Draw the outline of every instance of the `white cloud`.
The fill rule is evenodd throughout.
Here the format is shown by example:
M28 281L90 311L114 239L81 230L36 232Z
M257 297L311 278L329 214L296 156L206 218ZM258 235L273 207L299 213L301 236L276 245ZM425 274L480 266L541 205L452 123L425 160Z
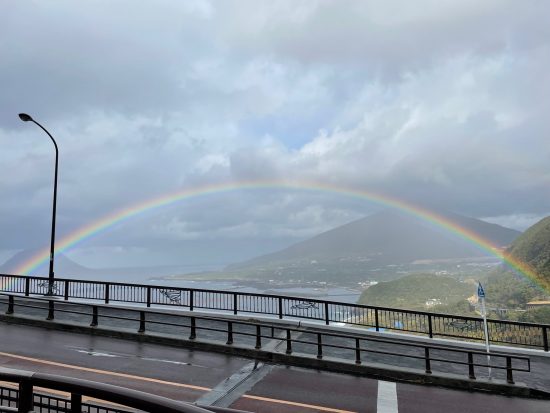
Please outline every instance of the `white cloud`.
M508 215L492 217L486 217L482 219L486 221L521 231L525 230L539 221L545 217L545 215L523 214L517 214L513 215Z

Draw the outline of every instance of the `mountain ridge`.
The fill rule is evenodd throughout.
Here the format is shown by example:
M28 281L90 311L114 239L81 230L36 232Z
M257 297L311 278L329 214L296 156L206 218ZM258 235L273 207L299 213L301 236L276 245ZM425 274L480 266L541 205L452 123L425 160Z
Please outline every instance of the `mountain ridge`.
M537 281L550 292L550 216L542 219L530 227L520 236L516 239L508 249L507 252L516 259L529 265L536 275Z
M20 251L15 254L0 266L0 272L5 273L10 273L14 274L16 270L43 250L30 249L26 250ZM93 270L83 266L70 259L64 254L60 253L56 253L55 258L55 266L56 272L65 273L76 273L81 274L89 272L92 274ZM35 270L31 271L31 275L47 275L49 262L41 263Z
M480 251L480 247L471 242L466 242L448 231L415 217L391 210L385 210L333 229L274 253L263 255L241 263L229 265L225 270L232 271L250 267L297 261L323 261L329 259L343 259L351 257L361 257L365 260L376 261L382 265L406 263L421 259L444 259L489 256L489 253ZM500 249L511 244L521 233L518 231L453 213L448 212L441 215L459 226L480 235Z

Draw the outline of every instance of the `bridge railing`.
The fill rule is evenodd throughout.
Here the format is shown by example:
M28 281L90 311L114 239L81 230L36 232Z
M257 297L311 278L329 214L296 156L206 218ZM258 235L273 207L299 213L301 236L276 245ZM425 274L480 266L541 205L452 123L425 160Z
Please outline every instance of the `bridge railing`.
M8 314L19 312L19 308L47 314L46 320L54 320L59 315L76 315L79 323L83 324L91 321L89 325L96 328L102 325L109 327L134 327L138 333L143 334L148 332L161 333L184 340L199 341L203 337L208 343L217 342L222 345L247 347L270 352L277 350L266 350L264 346L267 341L277 340L286 345L284 353L289 356L296 353L300 356L306 355L320 360L327 356L332 360L337 359L359 365L366 361L374 361L378 363L424 369L425 374L431 374L433 369L443 373L448 372L447 366L453 366L452 370L468 376L472 380L476 380L476 369L487 368L502 372L503 378L510 384L514 383L513 372L530 373L530 358L501 352L492 353L488 361L487 352L428 344L355 333L338 333L322 328L293 327L267 320L248 321L232 318L224 318L213 314L209 316L185 313L163 312L157 309L140 309L68 302L34 297L25 298L8 294Z
M432 337L444 337L477 341L484 341L482 319L474 317L336 302L305 297L301 297L177 287L56 278L51 290L55 296L68 300L72 298L101 301L107 304L111 302L136 303L150 306L165 306L180 307L192 311L196 309L205 309L236 314L246 313L284 318L315 320L328 324L333 323L344 323L369 328L378 331L387 330L397 332L404 332ZM488 319L489 342L522 346L549 351L548 333L550 324L527 323ZM1 291L26 295L46 295L50 289L48 278L39 277L10 275L2 274L0 278Z
M0 367L0 380L4 383L12 383L17 387L0 387L0 412L31 412L36 411L80 413L85 412L120 413L130 413L136 410L155 413L208 413L212 411L186 403L176 401L163 397L139 391L108 384L50 374L10 369ZM98 404L94 402L83 402L83 395L107 402L107 404ZM49 390L59 391L68 393L69 397L60 397L46 392ZM42 392L35 392L34 387L40 387ZM114 403L123 407L111 405L108 403ZM125 410L124 406L130 408Z

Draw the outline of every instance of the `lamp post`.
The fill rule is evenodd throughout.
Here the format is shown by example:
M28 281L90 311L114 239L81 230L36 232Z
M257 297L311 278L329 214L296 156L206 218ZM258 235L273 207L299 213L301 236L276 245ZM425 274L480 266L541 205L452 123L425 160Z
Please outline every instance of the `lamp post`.
M22 121L27 122L31 121L37 125L49 136L53 143L55 147L56 156L55 159L55 171L54 186L53 199L52 222L51 236L50 253L49 267L48 284L48 291L47 295L53 295L54 289L54 258L55 236L56 210L57 187L58 167L58 148L56 142L52 136L41 124L36 121L29 115L24 113L20 113L19 117Z

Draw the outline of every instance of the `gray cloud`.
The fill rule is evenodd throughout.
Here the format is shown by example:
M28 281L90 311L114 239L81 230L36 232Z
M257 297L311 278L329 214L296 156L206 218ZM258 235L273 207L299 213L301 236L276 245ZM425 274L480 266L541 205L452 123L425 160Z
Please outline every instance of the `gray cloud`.
M309 181L379 192L423 205L447 209L523 228L534 218L550 213L550 151L548 110L550 91L550 28L546 20L550 11L547 3L534 1L526 5L511 1L444 1L364 3L341 1L291 1L165 2L95 2L91 3L18 1L1 3L0 82L0 163L8 173L0 174L0 213L1 249L10 251L47 244L53 173L53 147L33 124L22 124L15 114L28 110L54 134L61 148L58 234L64 235L109 213L175 191L225 183L260 180ZM374 211L379 205L333 194L306 191L260 190L232 192L186 200L119 226L80 247L103 251L125 251L193 240L278 240L282 243L304 238Z

